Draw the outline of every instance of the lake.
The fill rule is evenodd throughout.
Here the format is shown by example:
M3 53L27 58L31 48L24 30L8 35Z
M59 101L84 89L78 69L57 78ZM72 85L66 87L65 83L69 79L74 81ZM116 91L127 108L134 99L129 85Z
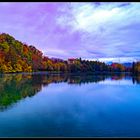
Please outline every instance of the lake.
M120 74L118 75L93 75L59 74L36 73L32 74L10 74L0 75L0 137L140 137L140 77L133 77L129 75Z

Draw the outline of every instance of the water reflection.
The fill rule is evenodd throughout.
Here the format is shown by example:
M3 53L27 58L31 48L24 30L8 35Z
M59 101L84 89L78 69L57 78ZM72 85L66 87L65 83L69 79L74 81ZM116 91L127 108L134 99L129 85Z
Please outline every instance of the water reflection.
M140 76L135 77L131 77L130 75L121 74L115 75L81 75L63 74L47 74L44 73L40 74L12 74L0 75L0 110L2 111L10 107L15 103L27 97L31 97L38 93L42 88L42 86L46 86L50 84L51 83L55 83L66 82L69 84L78 84L78 85L90 83L97 83L101 81L105 83L106 80L107 82L107 79L110 79L110 82L114 80L116 81L117 80L127 79L133 84L140 84Z
M135 84L140 84L140 76L136 76L132 78L133 85L134 84L137 83Z

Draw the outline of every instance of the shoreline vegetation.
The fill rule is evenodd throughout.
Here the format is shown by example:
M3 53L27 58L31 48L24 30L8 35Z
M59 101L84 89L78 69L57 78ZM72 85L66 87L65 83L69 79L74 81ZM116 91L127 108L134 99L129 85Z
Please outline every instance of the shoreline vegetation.
M33 73L37 72L54 73L77 73L82 74L86 73L93 74L110 74L125 73L129 73L133 75L135 75L140 74L140 62L133 62L131 67L127 67L122 64L118 63L113 63L110 65L103 62L97 61L82 60L81 58L70 58L67 60L65 60L57 58L50 58L46 56L43 56L43 53L34 46L30 45L28 45L17 40L13 37L8 34L4 33L1 33L0 36L0 74L4 74L23 73Z

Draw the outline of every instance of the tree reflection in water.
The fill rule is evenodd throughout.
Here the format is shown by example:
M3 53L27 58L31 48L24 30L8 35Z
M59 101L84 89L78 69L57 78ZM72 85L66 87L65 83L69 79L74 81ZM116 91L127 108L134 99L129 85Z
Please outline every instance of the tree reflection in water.
M132 78L133 84L140 84L140 75L136 75L138 76L135 76Z
M110 75L86 75L77 74L79 75L69 74L47 74L43 73L41 74L10 74L0 75L0 110L2 111L9 107L10 107L20 100L25 98L27 97L31 97L38 93L42 88L42 86L46 86L51 83L55 83L66 82L69 84L80 84L78 85L89 83L96 83L100 81L104 81L105 79L110 77L112 81L113 80L123 79L125 76L124 74ZM133 84L140 84L140 76L138 76L132 78Z

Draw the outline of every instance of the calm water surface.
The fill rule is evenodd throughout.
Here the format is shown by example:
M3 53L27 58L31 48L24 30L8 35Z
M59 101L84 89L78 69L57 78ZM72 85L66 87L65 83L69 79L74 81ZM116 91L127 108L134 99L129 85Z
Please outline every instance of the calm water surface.
M47 74L27 74L1 75L0 78L0 137L140 137L140 77L135 77L120 75L109 76L93 75L69 75Z

